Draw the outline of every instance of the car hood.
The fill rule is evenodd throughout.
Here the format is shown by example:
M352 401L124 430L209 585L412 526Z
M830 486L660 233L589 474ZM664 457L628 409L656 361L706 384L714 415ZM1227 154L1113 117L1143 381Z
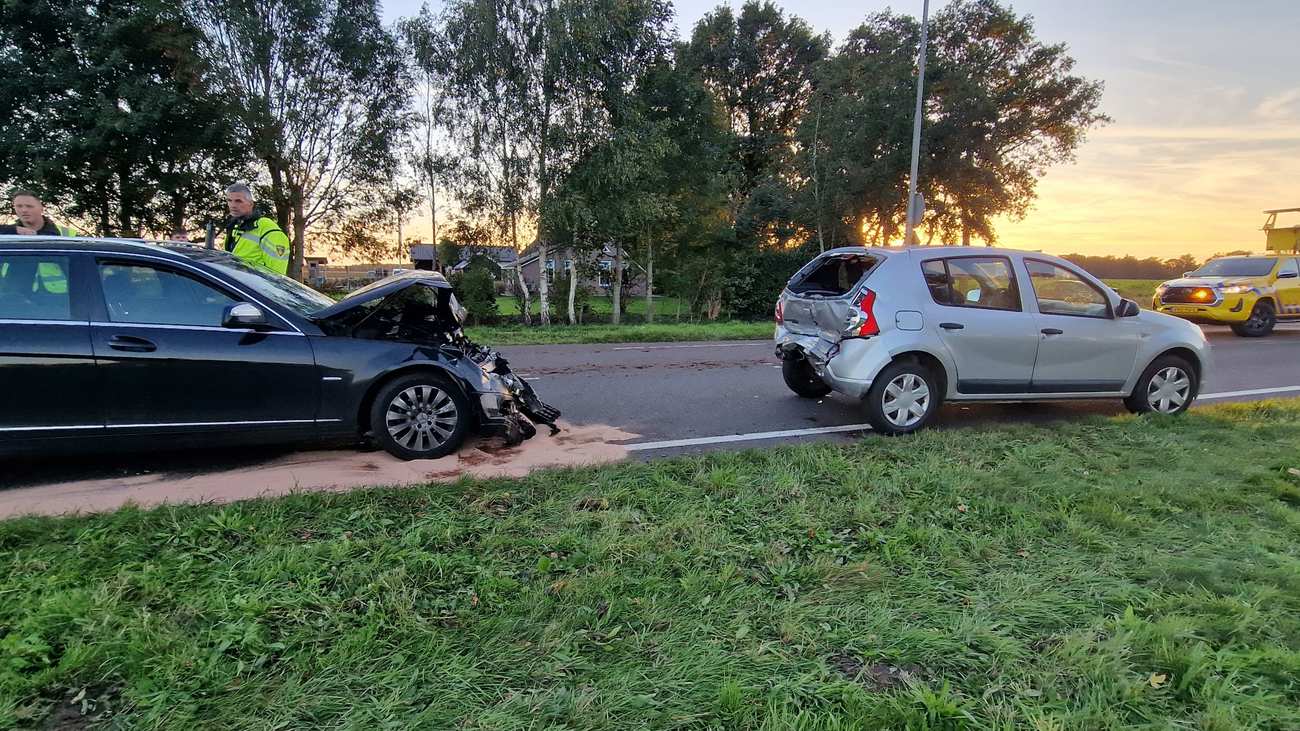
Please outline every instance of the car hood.
M430 287L438 292L437 300L440 305L449 304L458 323L464 321L464 312L452 293L452 286L442 274L430 271L414 270L384 278L353 292L337 303L311 314L311 319L318 322L338 320L366 304L392 296L413 287Z

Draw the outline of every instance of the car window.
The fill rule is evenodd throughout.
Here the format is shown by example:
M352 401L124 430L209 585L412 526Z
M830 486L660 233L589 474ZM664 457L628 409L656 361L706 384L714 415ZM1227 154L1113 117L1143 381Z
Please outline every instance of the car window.
M1038 302L1040 312L1044 314L1080 316L1106 318L1110 316L1110 303L1105 294L1070 270L1050 263L1036 260L1026 260L1026 267L1030 273L1031 284Z
M1286 259L1283 263L1279 271L1279 277L1288 275L1293 276L1300 275L1300 265L1297 264L1298 259Z
M100 262L99 275L110 322L126 323L207 326L220 327L225 307L240 302L224 292L189 275L146 264L111 262Z
M789 284L791 292L798 295L829 297L836 297L844 295L851 291L859 281L879 263L879 259L869 255L859 254L827 256L806 272L797 274Z
M956 257L948 259L931 260L922 263L922 271L933 300L940 305L1017 311L1021 309L1018 288L1008 259L997 257Z
M63 320L71 319L71 297L69 289L69 259L65 256L35 255L1 255L0 260L0 319Z

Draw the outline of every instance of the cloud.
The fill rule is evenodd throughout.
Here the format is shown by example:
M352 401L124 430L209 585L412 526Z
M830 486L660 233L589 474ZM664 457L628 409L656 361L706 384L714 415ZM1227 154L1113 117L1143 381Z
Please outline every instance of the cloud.
M1300 86L1266 98L1256 107L1255 114L1262 119L1282 121L1300 121Z
M1077 164L1051 168L1040 184L1036 204L1023 221L1001 221L998 229L1003 245L1066 252L1171 257L1185 253L1203 256L1233 248L1262 249L1262 209L1300 205L1300 165L1300 123L1246 120L1242 125L1158 126L1116 126L1094 131L1079 151Z

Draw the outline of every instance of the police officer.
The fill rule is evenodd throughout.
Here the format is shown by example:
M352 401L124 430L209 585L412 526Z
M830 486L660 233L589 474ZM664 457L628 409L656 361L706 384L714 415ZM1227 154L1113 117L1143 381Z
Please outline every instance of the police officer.
M248 265L285 276L288 270L290 243L288 238L273 219L264 215L254 204L251 188L243 184L234 184L225 191L229 217L225 225L226 233L224 249Z
M71 228L58 225L44 214L43 203L37 195L29 190L17 189L9 196L17 219L12 225L0 225L0 234L59 236L76 236L76 232Z

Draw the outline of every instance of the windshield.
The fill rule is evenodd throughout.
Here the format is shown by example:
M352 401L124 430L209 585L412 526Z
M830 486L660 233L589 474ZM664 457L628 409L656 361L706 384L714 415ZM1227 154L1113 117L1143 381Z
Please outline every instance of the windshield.
M183 251L186 255L215 267L257 295L289 309L303 316L308 316L317 311L334 304L331 298L290 278L248 266L236 258L223 252L202 250L198 251Z
M1228 258L1212 260L1196 271L1192 272L1192 276L1210 277L1251 277L1266 276L1272 271L1277 259L1268 257L1253 257L1249 258Z

